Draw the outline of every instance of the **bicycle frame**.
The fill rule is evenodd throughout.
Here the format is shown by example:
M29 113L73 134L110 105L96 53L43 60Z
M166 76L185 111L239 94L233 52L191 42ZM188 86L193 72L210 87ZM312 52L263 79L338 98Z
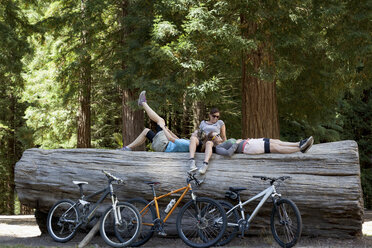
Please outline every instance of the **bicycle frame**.
M98 195L102 194L98 201L93 204L92 208L84 217L84 219L79 221L78 227L84 223L84 222L89 223L89 222L98 208L99 204L101 204L107 196L108 195L110 194L113 207L114 207L115 219L115 220L117 224L120 218L116 212L116 206L118 202L118 201L115 195L114 196L113 187L111 183L111 181L107 187L103 189L86 196L83 195L70 209L65 212L67 212L73 207L77 205L78 205L78 203L82 204L84 206L81 201L87 201L92 198Z
M257 214L260 209L270 196L273 198L281 195L276 192L276 189L274 185L271 185L271 186L249 199L243 203L239 196L239 203L236 205L225 214L228 215L235 209L239 208L241 215L242 219L245 219L245 213L243 209L243 206L261 197L263 197L262 198L252 213L247 222L250 223ZM230 226L239 226L238 224L230 223L227 224Z
M179 192L183 190L185 190L183 192L174 205L170 210L165 217L163 221L163 223L165 223L173 212L177 207L187 193L188 192L190 191L193 199L195 200L196 198L192 191L192 188L190 183L186 186L170 192L166 194L160 196L156 196L154 188L153 187L154 198L151 202L146 205L140 212L141 216L144 211L148 211L151 204L154 204L156 209L157 218L160 219L160 213L158 204L158 200ZM154 226L154 224L152 223L141 223L144 225L150 226Z

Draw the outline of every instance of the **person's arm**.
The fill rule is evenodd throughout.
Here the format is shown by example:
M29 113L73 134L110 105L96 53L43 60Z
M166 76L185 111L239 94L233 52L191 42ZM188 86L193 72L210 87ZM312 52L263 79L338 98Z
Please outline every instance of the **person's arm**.
M220 135L223 141L226 141L227 140L226 135L226 128L225 124L223 124L220 129Z
M165 126L165 128L171 136L175 139L181 139L176 135L169 129L167 129L169 128Z
M239 144L240 143L235 143L231 145L230 148L226 149L223 144L216 146L216 153L220 155L226 156L230 156L231 157L233 155L237 148Z
M169 141L174 142L175 142L176 139L178 139L177 135L176 137L165 125L160 127L162 128L165 135Z

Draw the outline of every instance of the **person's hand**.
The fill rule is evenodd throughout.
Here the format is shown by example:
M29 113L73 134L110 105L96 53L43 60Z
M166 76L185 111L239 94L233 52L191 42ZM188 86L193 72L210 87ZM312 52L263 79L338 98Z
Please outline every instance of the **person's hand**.
M239 143L243 141L242 139L239 139L235 142L238 143Z

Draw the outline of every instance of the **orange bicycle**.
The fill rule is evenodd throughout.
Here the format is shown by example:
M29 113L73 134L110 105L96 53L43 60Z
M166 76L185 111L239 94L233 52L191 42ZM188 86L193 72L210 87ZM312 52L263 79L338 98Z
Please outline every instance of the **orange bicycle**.
M183 187L160 196L156 196L155 187L160 182L145 182L151 187L154 196L153 200L149 202L142 198L137 198L129 200L130 203L137 207L142 217L142 230L135 242L131 243L131 246L140 246L147 242L153 235L155 231L160 235L165 236L164 224L183 199L187 192L190 192L192 199L184 205L177 216L176 227L178 234L183 241L188 245L192 247L202 248L211 246L217 243L222 237L226 228L226 215L222 206L216 201L207 197L197 197L193 191L191 183L193 180L198 187L200 183L195 176L196 175L189 172L187 180L187 186ZM178 200L172 199L165 210L166 216L162 220L160 213L158 200L179 192L183 191Z

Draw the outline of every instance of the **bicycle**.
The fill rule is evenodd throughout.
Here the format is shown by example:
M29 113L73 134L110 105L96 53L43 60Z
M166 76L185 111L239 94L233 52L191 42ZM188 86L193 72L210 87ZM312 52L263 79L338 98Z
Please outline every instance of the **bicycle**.
M105 242L109 245L115 247L122 247L130 245L137 237L140 233L142 220L138 210L132 204L125 202L119 202L113 190L113 183L124 184L123 180L112 175L105 171L101 171L107 176L108 184L105 188L89 195L85 196L83 192L83 186L89 182L79 181L72 181L76 185L80 187L80 198L75 202L69 199L64 199L57 202L49 211L47 219L47 228L48 232L53 239L58 242L66 242L72 239L80 227L85 226L92 221L99 206L106 198L109 194L111 199L111 206L104 211L100 222L100 233ZM97 195L101 195L98 201L93 204L88 201Z
M149 202L142 198L131 199L128 201L137 207L140 211L142 219L142 230L136 241L131 244L133 246L140 246L147 242L153 235L156 230L159 235L166 236L164 229L164 224L185 196L189 191L192 199L185 204L180 211L177 217L176 223L176 227L178 234L184 243L192 247L202 248L211 246L217 243L224 234L226 227L226 215L224 210L218 202L208 197L197 197L193 191L191 183L193 180L197 186L201 186L195 175L188 171L188 176L186 180L187 186L175 190L160 196L156 196L155 187L160 182L145 182L151 187L153 194L153 200ZM162 220L160 213L158 200L182 191L183 191L178 200L172 199L166 209L166 216Z
M294 246L300 238L302 229L302 221L300 213L294 202L288 199L281 197L277 190L276 185L290 178L289 176L285 176L274 178L263 176L253 176L253 178L259 178L265 181L270 180L270 186L261 192L242 203L239 192L247 189L243 187L230 187L225 196L233 200L238 200L238 204L234 206L229 202L225 201L220 201L221 205L225 208L227 217L227 229L225 234L218 244L219 245L225 245L231 241L238 233L240 231L243 238L244 232L248 230L252 221L262 206L268 199L270 195L273 202L273 207L270 220L272 234L275 240L280 246L288 248ZM252 213L246 215L243 207L247 204L261 197L262 197L262 198ZM238 209L240 213L240 217L238 213Z

